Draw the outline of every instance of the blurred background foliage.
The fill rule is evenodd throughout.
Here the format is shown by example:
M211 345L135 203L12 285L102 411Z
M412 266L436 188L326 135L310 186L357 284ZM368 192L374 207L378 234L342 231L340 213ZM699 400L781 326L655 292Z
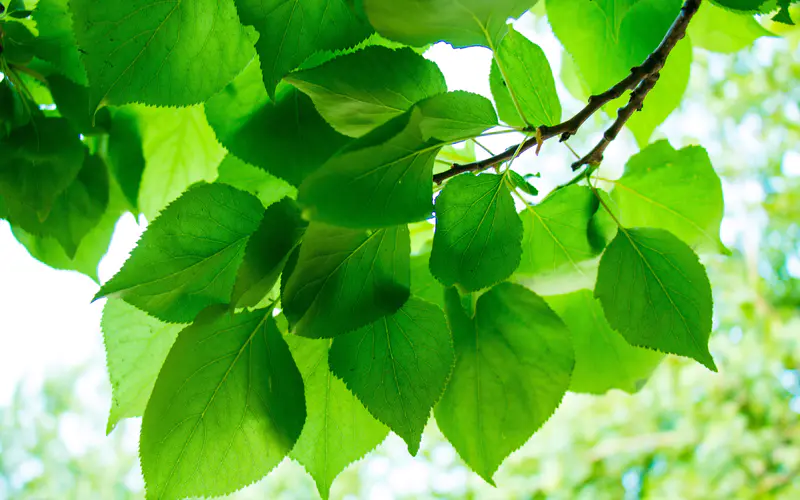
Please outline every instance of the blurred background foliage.
M702 141L724 181L727 211L722 235L734 256L707 260L715 297L715 331L710 346L721 372L715 375L691 361L668 356L641 392L631 395L616 391L601 397L569 394L555 418L506 461L495 478L499 488L493 488L469 472L435 427L428 428L418 458L409 457L402 442L393 436L370 455L344 472L334 484L332 498L620 499L800 498L800 211L800 29L769 25L768 29L781 30L782 38L761 38L748 48L730 55L695 50L691 84L682 105L661 130L677 146ZM0 498L29 499L122 499L143 497L143 486L137 462L138 421L126 422L108 437L102 436L110 396L101 358L91 365L50 375L40 384L21 384L7 405L0 407ZM312 481L297 464L285 460L275 475L232 496L237 499L309 499L318 497ZM525 21L546 32L546 26L532 17ZM559 161L566 165L568 151L559 151Z

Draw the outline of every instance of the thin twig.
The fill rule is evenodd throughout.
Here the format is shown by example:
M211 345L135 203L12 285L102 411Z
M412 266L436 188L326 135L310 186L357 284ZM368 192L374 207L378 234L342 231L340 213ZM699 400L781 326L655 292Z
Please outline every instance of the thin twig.
M543 126L538 129L542 141L558 136L562 142L573 136L586 121L590 117L608 103L622 96L628 91L634 91L628 104L620 110L620 114L601 142L605 142L607 135L616 135L635 111L639 109L647 94L655 83L656 75L662 70L670 53L678 42L685 37L687 26L699 8L702 0L686 0L674 22L659 45L645 60L640 66L632 68L629 75L603 93L590 97L586 106L571 118L554 126ZM476 172L500 164L537 145L537 137L531 137L499 154L487 159L466 164L454 164L450 170L436 174L433 178L434 182L439 184L448 179L464 172ZM626 112L627 116L622 116L623 110L630 107L635 97L638 102ZM608 144L599 147L601 156ZM638 88L642 91L637 93Z
M645 79L639 85L632 93L629 102L623 107L618 110L618 116L611 126L606 130L598 144L587 154L571 165L574 172L584 165L597 166L602 161L605 150L608 146L617 136L625 124L635 112L642 109L644 99L658 81L660 73L656 72Z

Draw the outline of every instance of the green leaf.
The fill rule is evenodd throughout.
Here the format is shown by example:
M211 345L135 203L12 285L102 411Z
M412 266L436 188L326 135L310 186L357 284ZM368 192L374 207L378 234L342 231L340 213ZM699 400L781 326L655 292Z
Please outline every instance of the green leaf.
M97 269L100 262L107 252L117 222L122 212L121 208L107 211L103 217L91 231L84 236L73 257L69 257L59 242L53 237L44 237L36 236L18 227L12 226L11 228L15 238L23 245L31 256L50 267L55 269L77 271L99 283L99 279Z
M264 211L258 198L223 184L197 184L168 207L151 223L122 269L110 280L102 286L96 297L111 296L118 297L163 321L189 323L203 309L212 304L228 304L239 265L242 260L248 239L258 226Z
M763 4L767 4L767 0L713 0L711 1L728 9L750 12L758 12Z
M511 182L514 188L518 189L527 194L533 196L537 196L539 192L537 188L532 185L527 179L516 172L512 170L508 171L509 176L508 180Z
M363 0L365 10L373 26L382 36L413 46L420 46L441 41L445 41L456 47L464 47L476 45L485 45L491 48L496 47L507 30L506 19L517 18L534 5L536 0L495 0L488 2L484 0L441 0L434 2L427 0L409 0L401 2L394 0Z
M295 202L287 197L268 207L258 228L249 238L242 263L239 269L231 300L236 307L252 307L257 305L273 288L279 277L290 254L299 244L308 224L301 217L300 211Z
M176 109L158 108L137 108L143 135L143 149L146 165L141 180L138 206L148 219L152 220L164 207L184 193L189 186L200 181L212 182L216 176L216 168L225 155L225 150L215 141L213 131L206 121L202 107L196 107Z
M716 6L712 3L704 2L688 26L688 32L694 46L714 52L727 53L733 53L750 46L760 37L774 35L757 22L751 14L743 14L730 11Z
M244 23L254 26L260 35L255 47L262 62L264 84L270 95L274 95L278 84L282 78L299 66L311 55L319 51L330 51L352 47L366 38L372 31L370 25L355 8L352 0L234 0Z
M714 170L707 153L701 146L691 146L676 151L667 141L663 140L652 144L629 159L622 178L615 181L612 196L620 211L620 222L627 227L657 227L667 230L697 249L729 253L719 238L720 226L724 211L723 194L720 180Z
M106 362L112 389L112 403L106 432L110 433L121 419L142 416L160 370L168 353L179 333L186 325L174 325L163 323L119 299L109 299L104 307L101 324L106 352Z
M95 135L107 132L104 128L105 123L101 120L96 120L89 103L90 96L88 87L75 83L70 79L57 73L47 74L47 87L60 115L69 120L77 132L88 135ZM101 111L106 119L110 116L108 109ZM102 117L99 112L98 118Z
M797 0L777 0L778 8L778 12L772 17L772 21L792 26L795 24L791 16L790 7L790 2L795 2L796 4Z
M294 198L296 194L296 189L284 181L259 168L246 163L229 153L218 166L218 176L215 182L224 183L257 196L266 207L286 197Z
M590 237L590 221L597 211L599 204L589 187L572 185L555 191L549 195L539 205L529 205L521 213L523 232L521 261L517 273L525 275L532 275L557 272L567 266L581 273L579 263L594 257L599 253L593 246Z
M437 141L425 141L410 112L394 119L352 143L306 180L299 189L298 200L312 220L349 227L382 227L422 220L430 216L433 207L432 198L432 165L440 145Z
M207 311L192 325L181 331L161 370L144 414L140 443L140 455L148 499L175 500L187 497L214 496L229 494L263 477L287 455L299 437L306 417L302 378L284 340L276 328L271 308L242 314Z
M124 195L130 206L137 210L143 173L146 166L141 129L137 114L127 109L119 108L112 113L108 135L108 146L107 155L110 171L120 186Z
M453 344L444 315L437 306L413 297L398 311L352 333L338 337L333 342L329 356L331 369L364 404L377 419L383 422L406 442L410 453L416 456L424 428L433 407L442 395L454 362Z
M24 230L37 236L52 236L59 242L69 259L74 258L82 240L98 223L106 211L109 201L109 181L106 165L100 157L95 155L87 155L82 168L75 179L56 199L46 220L40 220L35 213L23 209L20 214L15 214L11 204L6 202L12 219Z
M640 65L659 44L678 14L681 4L680 0L546 0L547 16L555 34L572 57L589 91L594 94L602 93L628 75L631 68ZM655 88L649 95L642 112L636 113L628 123L640 145L644 145L654 130L678 105L687 86L691 61L691 46L686 38L674 48ZM618 107L624 105L623 98L606 107L609 114L615 114Z
M3 49L2 56L5 62L17 65L24 66L31 62L34 55L36 37L26 25L21 22L7 18L4 20L0 20L0 30L3 34Z
M11 229L14 236L26 249L32 257L55 269L77 271L87 276L99 284L98 269L99 263L106 254L118 220L127 207L119 187L112 180L109 184L110 189L108 207L102 217L94 226L81 240L73 257L69 257L60 243L54 237L33 235L19 227L11 225Z
M355 52L338 57L319 66L293 73L286 80L309 96L319 112L334 129L343 134L354 137L359 137L406 111L418 101L447 91L445 80L437 65L408 48L394 49L378 46L371 46Z
M298 200L311 219L347 227L382 227L419 221L430 217L432 209L432 173L434 160L439 150L445 143L463 140L477 135L497 123L490 101L482 97L465 92L454 92L440 95L422 101L408 112L393 119L350 144L305 181L299 190Z
M470 468L491 484L493 474L508 455L521 446L548 420L560 403L569 385L574 363L574 355L569 333L565 325L538 295L517 284L501 283L478 298L474 320L466 315L457 292L451 288L446 295L448 321L452 329L455 342L456 365L446 390L435 410L437 425Z
M388 434L388 429L373 418L341 380L334 376L329 369L328 356L330 341L307 339L293 335L287 335L286 339L300 371L305 386L307 417L303 430L290 456L301 464L314 479L321 497L327 500L333 482L337 475L351 463L361 458L381 443Z
M512 126L529 125L536 127L543 125L551 126L560 122L562 113L561 105L556 92L555 82L551 68L543 50L511 27L502 40L495 54L490 77L491 90L496 102L501 119Z
M87 77L73 32L73 22L69 11L68 0L39 0L32 15L39 33L35 43L35 53L37 57L53 65L56 71L64 75L75 83L83 86L87 85ZM87 108L86 113L91 112Z
M291 272L282 290L283 311L296 334L308 337L334 337L370 323L399 309L408 298L410 274L409 267L410 242L407 226L397 226L376 231L352 230L314 222L310 224L303 239L296 265L287 267Z
M491 91L500 119L508 125L520 129L529 125L523 120L509 91L509 87L504 78L495 60L493 60L490 69L489 81Z
M46 218L57 198L73 181L82 167L85 155L84 148L77 134L64 118L37 118L25 126L14 129L8 137L0 138L0 196L5 197L7 202L17 203L26 209L35 212L41 221Z
M415 110L418 114L419 126L424 140L428 140L432 138L445 143L458 142L478 136L488 129L498 124L497 116L489 100L482 96L464 91L453 91L426 99L418 103Z
M426 253L421 255L412 256L410 264L411 274L410 288L412 296L419 298L436 305L443 309L444 307L444 288L431 274L429 263L430 257L430 253Z
M8 78L4 78L0 83L0 138L6 136L12 129L21 127L28 123L30 119L30 115L26 107L26 103L23 99L12 87Z
M235 7L231 1L203 0L186 1L178 0L106 0L101 3L90 0L71 0L75 35L82 52L91 90L91 110L108 103L118 105L134 102L163 106L184 106L202 102L223 88L253 58L253 48L247 31L239 22Z
M311 99L287 83L278 86L274 100L270 99L261 80L258 62L254 60L242 74L222 91L206 103L206 115L220 142L232 153L246 162L261 168L297 187L307 175L316 170L350 140L331 128L315 109Z
M546 301L570 329L575 355L575 366L570 385L570 391L597 394L602 394L612 389L620 389L633 394L642 388L662 359L664 355L651 350L630 346L621 335L609 326L599 301L592 297L592 292L588 290L580 290L569 294L546 297Z
M712 302L711 289L705 270L692 250L676 237L663 229L647 228L622 228L606 250L600 262L595 294L602 304L610 326L621 333L629 344L692 358L713 371L717 370L707 346L712 326Z
M8 9L7 13L18 12L28 10L24 0L11 0L7 2L8 4Z
M475 176L471 174L462 174L449 181L436 201L436 228L431 255L430 266L433 275L446 286L458 284L472 291L490 286L510 276L520 264L522 232L522 224L514 206L514 202L502 175L486 174Z

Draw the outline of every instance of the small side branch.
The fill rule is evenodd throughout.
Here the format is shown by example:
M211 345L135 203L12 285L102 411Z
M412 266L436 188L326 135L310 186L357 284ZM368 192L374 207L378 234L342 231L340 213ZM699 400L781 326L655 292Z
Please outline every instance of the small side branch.
M686 0L674 22L659 45L640 66L633 68L628 76L601 94L591 96L586 106L571 118L554 126L543 126L539 128L539 136L542 141L558 136L562 142L573 136L588 119L605 105L622 96L628 91L633 91L628 103L619 110L617 118L598 144L591 152L572 166L575 171L583 165L599 163L605 150L610 142L614 140L622 128L634 113L642 108L646 96L654 86L670 54L678 42L685 37L687 26L698 10L702 0ZM538 144L538 137L532 137L519 144L511 147L499 154L489 158L468 164L453 164L451 169L433 176L433 180L437 185L450 178L465 172L477 172L503 163Z

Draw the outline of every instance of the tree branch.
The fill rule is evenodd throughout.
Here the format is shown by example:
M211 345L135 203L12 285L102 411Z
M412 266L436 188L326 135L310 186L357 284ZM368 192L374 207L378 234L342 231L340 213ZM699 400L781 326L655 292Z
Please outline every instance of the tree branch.
M646 96L655 85L669 55L679 41L685 37L687 26L698 10L702 0L686 0L679 13L660 44L645 60L640 66L632 68L628 76L601 94L591 96L586 106L571 118L554 126L541 126L539 130L542 142L553 137L559 136L562 142L575 135L586 120L608 103L622 96L626 91L632 91L628 104L619 110L617 118L606 132L598 145L588 154L573 164L572 169L576 170L583 165L599 163L608 144L615 139L621 129L634 113L642 108ZM490 158L467 164L453 164L451 169L432 176L436 185L463 172L477 172L503 163L537 145L537 137L532 137Z

